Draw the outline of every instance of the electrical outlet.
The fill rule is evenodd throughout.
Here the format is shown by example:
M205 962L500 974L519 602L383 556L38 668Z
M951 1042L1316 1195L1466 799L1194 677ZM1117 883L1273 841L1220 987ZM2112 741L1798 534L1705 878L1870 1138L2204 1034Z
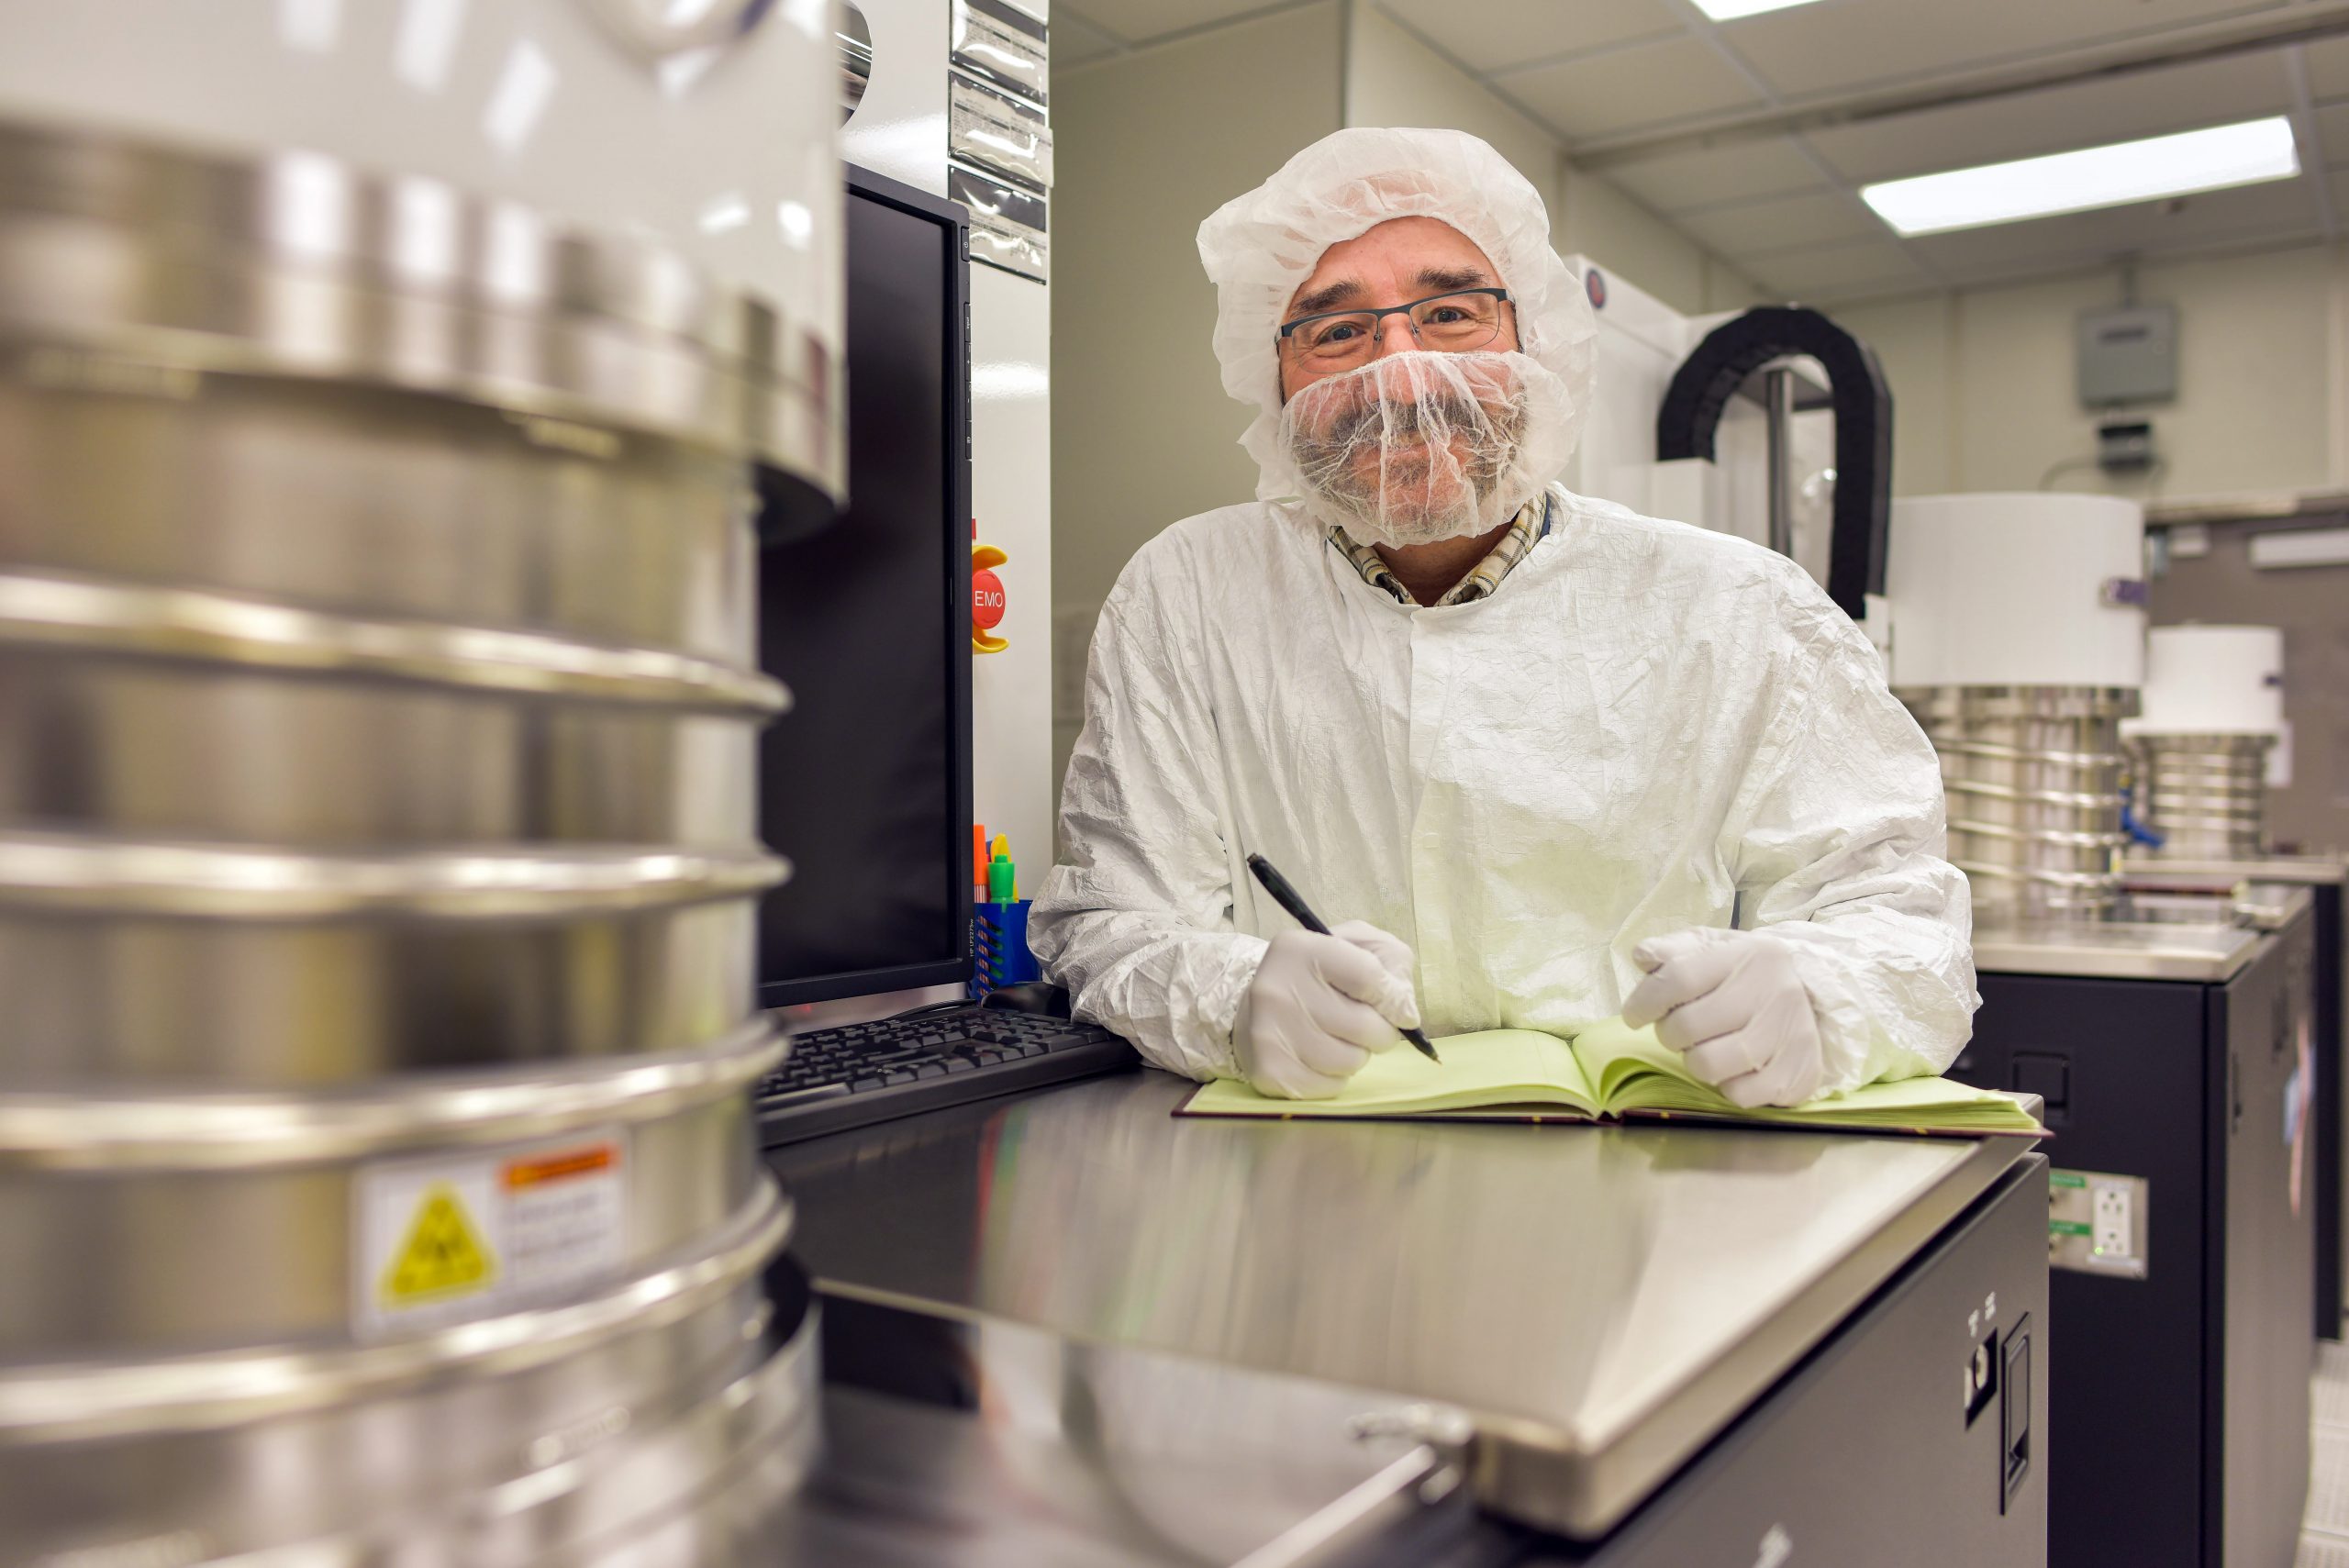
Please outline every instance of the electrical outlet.
M2049 1262L2052 1268L2139 1280L2148 1278L2150 1185L2143 1178L2123 1173L2056 1169L2049 1176Z
M2099 1183L2092 1184L2091 1222L2091 1245L2097 1257L2120 1262L2132 1257L2134 1234L2132 1193L2122 1185Z

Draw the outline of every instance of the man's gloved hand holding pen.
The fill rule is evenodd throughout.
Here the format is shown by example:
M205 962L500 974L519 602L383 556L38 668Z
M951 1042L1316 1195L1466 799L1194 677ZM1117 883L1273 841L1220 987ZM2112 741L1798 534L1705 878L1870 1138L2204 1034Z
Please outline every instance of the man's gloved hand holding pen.
M1739 1106L1792 1106L1817 1096L1826 1067L1815 1013L1790 947L1765 932L1706 929L1652 939L1634 951L1633 960L1647 975L1623 1002L1623 1020L1635 1029L1653 1025L1661 1043L1681 1053L1691 1072ZM1412 984L1413 955L1406 942L1374 926L1355 920L1334 928L1330 935L1291 930L1273 939L1241 1003L1233 1034L1241 1073L1259 1093L1279 1098L1319 1099L1336 1096L1374 1054L1405 1043L1401 1030L1419 1023Z
M1797 1105L1816 1096L1825 1077L1822 1047L1813 1006L1789 946L1765 932L1705 929L1651 939L1635 949L1632 960L1647 975L1624 1000L1624 1022L1636 1029L1653 1024L1660 1042L1682 1053L1689 1071L1741 1107Z
M1274 937L1240 1005L1233 1040L1242 1077L1261 1094L1280 1098L1316 1099L1334 1097L1375 1053L1403 1045L1402 1029L1418 1026L1419 1016L1412 986L1413 955L1407 943L1373 925L1353 920L1333 927L1329 936L1298 929Z

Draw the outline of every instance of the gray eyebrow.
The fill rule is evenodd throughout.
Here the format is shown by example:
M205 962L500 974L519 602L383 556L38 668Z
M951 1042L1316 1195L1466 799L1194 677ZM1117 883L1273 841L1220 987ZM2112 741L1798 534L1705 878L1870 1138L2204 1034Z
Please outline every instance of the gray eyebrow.
M1491 284L1494 281L1483 269L1473 266L1432 267L1424 269L1418 274L1417 282L1419 286L1438 291L1459 290Z
M1312 316L1336 309L1369 291L1358 279L1341 279L1293 301L1289 318ZM1473 266L1423 268L1416 276L1416 284L1435 294L1491 284L1492 279L1483 269Z
M1290 309L1292 317L1315 315L1329 310L1352 298L1366 293L1365 285L1354 279L1341 279L1293 301Z

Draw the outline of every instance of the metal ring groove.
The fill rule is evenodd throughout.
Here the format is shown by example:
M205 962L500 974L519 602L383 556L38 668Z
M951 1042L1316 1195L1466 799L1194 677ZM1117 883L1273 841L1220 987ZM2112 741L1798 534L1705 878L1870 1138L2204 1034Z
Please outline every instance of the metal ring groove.
M187 589L141 586L49 573L0 573L0 646L208 663L278 673L367 678L495 694L669 706L765 718L788 709L788 695L781 684L761 673L686 654L656 650L604 646L533 632L409 620L333 616L260 598Z
M379 1080L373 1093L215 1092L161 1095L0 1093L0 1168L106 1172L278 1169L425 1149L526 1141L618 1119L635 1124L743 1092L783 1058L786 1042L761 1018L704 1047L651 1057L582 1059L564 1064Z
M1963 819L1950 821L1949 831L2018 842L2037 843L2086 851L2105 851L2120 847L2129 842L2126 834L2018 827Z
M2081 792L2023 789L1983 781L1962 779L1944 781L1945 795L1972 796L1987 799L2065 806L2090 812L2103 811L2113 806L2115 797L2110 795Z
M45 912L284 922L363 917L448 920L573 920L761 894L788 878L788 862L758 850L694 850L667 847L544 850L463 849L387 856L312 853L246 846L111 841L72 834L0 833L0 913L20 908Z
M2075 889L2092 895L2110 895L2112 892L2112 878L2099 873L2065 873L2040 868L2019 868L1986 862L1960 860L1953 862L1966 874L2002 881L2037 884Z
M2119 770L2126 761L2120 754L2078 752L2021 747L1974 739L1960 739L1938 735L1931 738L1935 750L1940 753L2088 770Z

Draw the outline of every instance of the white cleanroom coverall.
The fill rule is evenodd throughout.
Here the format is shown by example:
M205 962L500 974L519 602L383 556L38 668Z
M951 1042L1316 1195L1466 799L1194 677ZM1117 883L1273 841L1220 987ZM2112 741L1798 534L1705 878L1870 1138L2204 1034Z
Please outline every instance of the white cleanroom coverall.
M1035 899L1030 940L1050 973L1074 990L1078 1013L1130 1038L1153 1062L1200 1078L1238 1073L1230 1029L1270 935L1295 927L1243 869L1252 851L1286 870L1327 920L1364 919L1414 948L1420 1009L1431 1035L1516 1026L1564 1032L1618 1013L1641 973L1631 954L1643 940L1702 927L1764 929L1791 946L1820 1024L1823 1092L1943 1068L1965 1039L1974 1001L1966 884L1942 858L1943 792L1932 748L1887 688L1866 639L1795 563L1751 543L1556 491L1550 533L1489 598L1445 608L1408 607L1370 584L1297 506L1256 501L1183 520L1134 556L1102 610L1086 680L1085 723L1063 788L1063 855Z

